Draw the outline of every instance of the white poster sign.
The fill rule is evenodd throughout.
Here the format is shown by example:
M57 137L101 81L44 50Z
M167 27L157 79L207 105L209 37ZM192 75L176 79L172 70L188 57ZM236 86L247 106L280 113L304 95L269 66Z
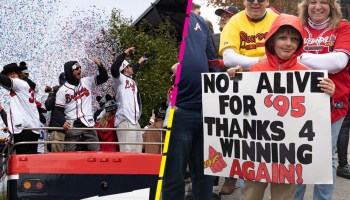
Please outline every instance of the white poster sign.
M232 177L262 182L301 184L332 184L331 143L330 97L321 91L318 84L322 77L327 77L327 71L280 71L278 72L246 72L240 73L234 78L229 78L226 73L210 73L202 74L204 149L205 174L219 176Z

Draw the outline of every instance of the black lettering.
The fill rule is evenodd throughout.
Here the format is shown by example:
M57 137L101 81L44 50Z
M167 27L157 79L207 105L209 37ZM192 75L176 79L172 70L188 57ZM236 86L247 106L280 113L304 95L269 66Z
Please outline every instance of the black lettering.
M269 143L265 143L263 148L262 143L258 142L256 144L256 156L257 162L263 162L262 157L266 163L270 163L271 161L270 153L271 151L270 145Z
M216 86L217 90L221 93L225 93L228 89L229 85L229 78L227 74L219 74L216 80ZM222 81L224 81L224 85L222 87Z
M320 87L317 86L321 80L319 80L319 77L323 77L322 78L324 77L324 73L322 72L311 72L311 92L318 93L323 93L323 91L321 91Z
M267 90L267 93L273 93L273 91L267 75L266 73L261 73L259 80L259 81L256 93L261 93L262 90Z
M248 145L247 141L243 140L242 141L242 159L247 160L248 160L255 162L255 143L254 141L250 141L250 145ZM249 156L249 159L248 158Z
M225 114L225 108L228 107L229 103L228 105L229 95L220 95L219 98L219 102L220 114Z
M271 121L270 128L272 132L271 137L271 139L274 141L280 141L284 139L285 137L285 133L283 129L283 122L281 121L273 121L272 123ZM274 133L276 134L273 134Z
M235 158L240 159L240 150L241 152L240 145L241 147L240 143L240 140L234 140L234 147L235 151L234 152Z
M230 109L233 114L236 115L240 114L242 110L242 102L240 98L241 97L236 96L232 96L230 99ZM235 106L236 104L236 108Z
M243 104L244 109L244 113L249 113L256 116L257 114L255 107L255 100L253 96L249 95L245 95L244 97L243 95L243 99L244 105Z
M285 144L281 143L280 146L279 152L280 156L280 163L284 164L286 163L286 159L288 160L290 164L295 164L295 145L294 143L290 143L289 145L289 149L287 148Z
M220 137L221 135L221 130L223 133L224 137L228 137L228 120L227 118L223 118L223 123L219 122L221 121L220 118L216 118L216 136Z
M302 80L301 75L301 73L296 71L295 74L296 82L298 86L298 88L300 92L304 92L307 84L308 83L309 75L310 77L310 72L305 72L305 74Z
M297 156L299 163L304 164L308 164L312 163L312 153L311 155L312 150L312 146L308 144L304 144L300 146L299 147L297 151ZM305 151L311 152L309 153L305 153Z
M211 74L207 75L209 74L204 74L203 78L204 86L204 93L208 93L208 90L209 88L211 93L215 93L215 84L214 82L215 78L215 74ZM210 79L209 76L210 75Z
M249 121L246 119L244 119L243 122L243 138L248 138L248 133L250 137L250 138L255 140L256 138L256 129L257 131L256 124L256 120L252 120L250 125Z
M274 73L274 93L278 93L282 94L286 93L286 88L281 86L281 73Z
M212 136L213 127L212 129L213 124L215 124L215 118L213 117L204 117L204 123L207 124L208 124L208 129L207 127L208 131L208 135L211 136Z
M240 73L235 75L237 76L233 79L231 79L233 82L233 91L231 92L236 93L238 93L239 89L238 91L239 85L239 79L237 79L239 75L241 78L240 80L242 80L242 73Z
M268 126L269 128L270 121L268 120L263 121L259 120L257 122L257 139L259 140L263 140L263 138L267 141L271 141L271 139L267 131Z
M233 143L233 139L221 138L220 137L220 142L222 150L223 156L226 157L231 157L232 153Z
M277 145L279 144L275 143L271 143L271 152L272 162L274 163L278 163L278 147Z
M293 72L287 72L286 77L287 75L287 93L293 93L294 91L293 83L293 79L294 77Z
M242 138L242 132L237 119L236 118L232 118L231 123L230 132L229 137L233 137L234 134L237 134L239 138Z

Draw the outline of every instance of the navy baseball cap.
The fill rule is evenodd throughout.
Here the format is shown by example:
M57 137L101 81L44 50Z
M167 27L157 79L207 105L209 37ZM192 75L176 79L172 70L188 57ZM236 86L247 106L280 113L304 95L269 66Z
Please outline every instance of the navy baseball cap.
M238 13L239 11L240 10L236 7L231 5L232 6L228 6L228 7L223 9L221 8L216 10L215 13L217 16L221 16L222 13L225 12L231 15L234 15Z
M65 74L63 71L59 76L59 81L60 85L63 85L66 81Z

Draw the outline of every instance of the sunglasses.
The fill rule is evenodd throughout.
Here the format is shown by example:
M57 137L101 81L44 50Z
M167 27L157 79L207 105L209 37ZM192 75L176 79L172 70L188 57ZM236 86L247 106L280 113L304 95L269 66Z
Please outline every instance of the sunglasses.
M72 66L72 71L75 70L80 70L81 69L81 65L80 67L79 63L77 63Z
M247 0L247 2L252 3L256 2L254 1L256 0ZM266 1L264 0L257 0L258 3L262 3Z

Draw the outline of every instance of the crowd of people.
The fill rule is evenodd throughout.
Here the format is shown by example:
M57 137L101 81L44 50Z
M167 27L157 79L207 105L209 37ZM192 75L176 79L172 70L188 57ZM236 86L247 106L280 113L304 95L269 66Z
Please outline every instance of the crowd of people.
M211 199L215 178L204 174L203 151L203 138L201 73L226 71L229 76L234 77L237 72L250 71L327 70L329 78L323 78L318 87L332 98L331 119L331 130L332 160L333 184L314 184L313 198L317 200L321 199L330 200L334 192L336 175L350 179L350 168L347 158L347 151L349 143L350 113L348 109L350 89L349 63L350 51L350 24L342 16L341 8L337 0L302 0L298 5L298 16L278 13L274 8L268 8L270 0L244 0L244 11L232 5L226 8L216 9L215 14L220 17L220 34L214 34L209 22L201 17L200 5L193 3L189 22L184 55L181 64L181 74L177 89L177 93L170 139L162 186L162 199L185 199L185 175L188 167L192 183L192 198L202 200ZM82 77L81 65L76 61L69 61L65 63L57 86L45 90L48 94L44 109L40 102L35 101L36 84L28 77L26 62L6 64L0 74L0 85L10 92L9 114L4 113L4 108L0 106L1 116L9 131L13 136L13 142L30 141L38 141L40 133L38 130L28 130L25 128L48 126L63 128L50 130L51 140L56 141L84 141L93 143L85 145L69 144L52 144L51 152L74 151L82 150L91 151L107 151L161 153L161 145L109 144L97 144L98 141L139 143L143 142L163 142L164 133L146 129L166 127L168 105L171 100L173 87L168 91L168 103L163 101L157 113L153 113L144 133L136 130L141 128L139 121L141 113L141 97L134 77L141 66L149 58L141 57L135 65L125 60L136 48L130 47L117 56L110 70L115 94L97 98L100 108L94 113L92 105L93 99L92 90L98 85L105 84L108 79L108 72L104 67L98 57L90 57L97 67L98 76ZM304 199L306 185L270 183L271 199ZM262 199L268 184L240 179L241 199ZM237 178L226 178L220 194L224 195L231 194L236 188ZM16 149L17 154L38 153L38 144L19 145ZM80 128L119 128L122 130L99 130L81 129ZM48 123L42 115L48 111L52 112ZM221 60L218 67L210 65L215 60ZM179 63L171 67L174 73ZM336 151L338 152L339 164L336 163Z
M315 184L313 199L332 199L335 183L336 174L349 179L350 170L347 160L347 152L349 140L348 102L350 91L349 60L350 52L349 46L350 42L350 24L342 18L341 8L337 0L302 0L298 6L299 17L278 13L274 8L268 8L270 0L244 0L244 10L240 11L232 5L227 8L217 10L215 14L220 16L220 34L219 45L216 52L215 46L218 36L211 32L211 22L206 21L201 16L200 6L194 3L190 17L184 57L181 63L182 67L174 116L162 188L162 199L212 199L213 176L205 175L203 168L203 140L202 109L201 73L212 71L209 64L222 56L223 64L221 72L227 70L228 76L235 76L236 72L249 71L312 70L328 70L328 77L320 82L319 88L332 98L331 117L332 152L327 152L332 154L333 184ZM270 187L272 199L304 199L306 185L282 184L273 183ZM261 183L247 180L241 183L241 199L263 199L267 183ZM192 183L192 196L185 196L185 185L184 178L188 164ZM336 150L338 148L339 166L336 165ZM231 194L236 187L231 187Z
M41 139L56 141L48 149L44 149L38 144L19 145L14 151L18 154L28 154L43 153L47 151L55 152L82 151L114 151L139 153L143 152L161 154L160 150L155 151L148 149L156 148L160 149L160 145L141 145L142 142L162 143L163 135L162 131L141 131L139 123L141 106L141 100L134 77L142 63L149 59L142 56L137 64L132 64L125 60L129 53L136 49L132 47L119 54L111 68L111 72L113 79L113 87L115 94L108 94L104 97L96 97L101 108L93 112L93 90L98 85L105 84L108 79L108 73L97 56L88 58L96 64L98 72L97 76L82 77L82 66L76 61L69 61L64 64L64 71L58 76L58 85L52 87L46 86L45 91L47 97L44 103L37 101L35 95L38 89L34 81L29 78L29 72L25 62L8 64L4 66L0 76L0 84L10 92L10 102L8 112L1 106L1 117L6 127L5 131L10 133L9 141L14 143L26 141L32 142ZM156 120L150 122L149 127L163 128L163 122L168 103L163 102L156 116L151 116ZM95 142L119 142L141 143L136 145L99 144ZM53 127L46 132L31 128L39 128L42 127ZM116 131L107 128L122 128L122 130ZM106 130L100 129L95 130L87 128L106 128ZM75 144L82 141L88 144ZM49 121L45 120L48 114Z

